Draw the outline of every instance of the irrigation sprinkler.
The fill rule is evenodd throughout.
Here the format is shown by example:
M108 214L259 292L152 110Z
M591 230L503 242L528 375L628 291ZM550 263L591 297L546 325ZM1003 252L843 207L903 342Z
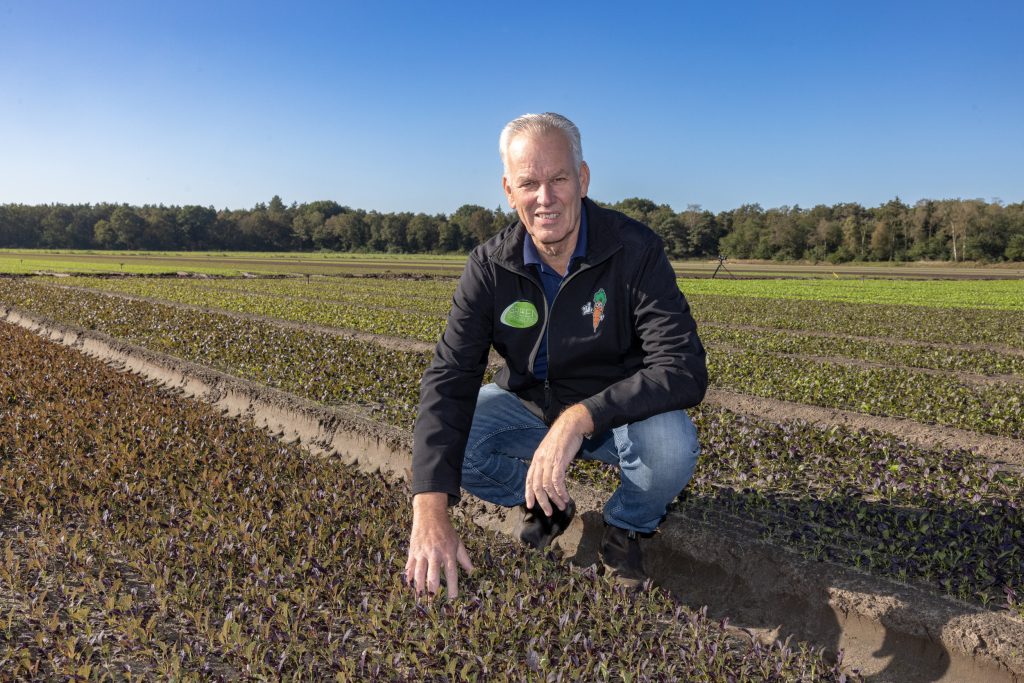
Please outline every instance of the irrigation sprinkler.
M729 276L735 279L737 277L731 273L725 265L726 257L723 255L718 255L717 258L719 263L711 278L714 279L718 275L719 271L723 271L729 274Z

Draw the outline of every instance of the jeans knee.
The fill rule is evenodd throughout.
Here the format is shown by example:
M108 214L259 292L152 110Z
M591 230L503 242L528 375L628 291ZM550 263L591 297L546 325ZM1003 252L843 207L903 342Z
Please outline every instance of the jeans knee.
M483 447L480 451L467 449L462 468L462 488L479 498L502 505L514 505L523 494L525 475L524 467L522 463L504 453Z
M701 451L695 428L684 411L675 411L658 416L643 429L635 430L632 456L641 461L650 474L650 486L655 489L663 490L673 489L677 492L682 489L691 478Z

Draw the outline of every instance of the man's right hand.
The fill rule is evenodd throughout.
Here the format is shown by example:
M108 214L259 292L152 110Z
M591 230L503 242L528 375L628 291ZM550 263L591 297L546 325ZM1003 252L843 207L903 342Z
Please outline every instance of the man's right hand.
M425 589L430 595L439 591L442 571L445 578L449 598L456 598L458 594L458 564L469 574L474 568L464 545L452 526L447 509L447 493L441 492L418 493L413 499L413 519L408 559L405 571L406 579L420 595Z

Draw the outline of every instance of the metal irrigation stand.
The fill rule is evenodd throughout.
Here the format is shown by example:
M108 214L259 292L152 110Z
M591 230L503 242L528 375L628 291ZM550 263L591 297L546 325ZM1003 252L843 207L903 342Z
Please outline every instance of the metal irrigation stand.
M729 271L725 265L726 257L722 255L717 256L719 262L717 267L715 271L712 276L713 280L721 270L725 272L729 274L730 277L736 278L736 276Z

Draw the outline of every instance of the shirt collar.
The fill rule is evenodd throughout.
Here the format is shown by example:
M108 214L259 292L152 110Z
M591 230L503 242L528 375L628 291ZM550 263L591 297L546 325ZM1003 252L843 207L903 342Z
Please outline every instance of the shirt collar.
M582 258L586 255L587 243L587 220L586 209L581 200L580 222L575 249L570 259L570 267L573 260L578 258ZM538 252L528 232L525 236L523 248L523 260L525 265L536 265L542 268L546 268L542 261Z

